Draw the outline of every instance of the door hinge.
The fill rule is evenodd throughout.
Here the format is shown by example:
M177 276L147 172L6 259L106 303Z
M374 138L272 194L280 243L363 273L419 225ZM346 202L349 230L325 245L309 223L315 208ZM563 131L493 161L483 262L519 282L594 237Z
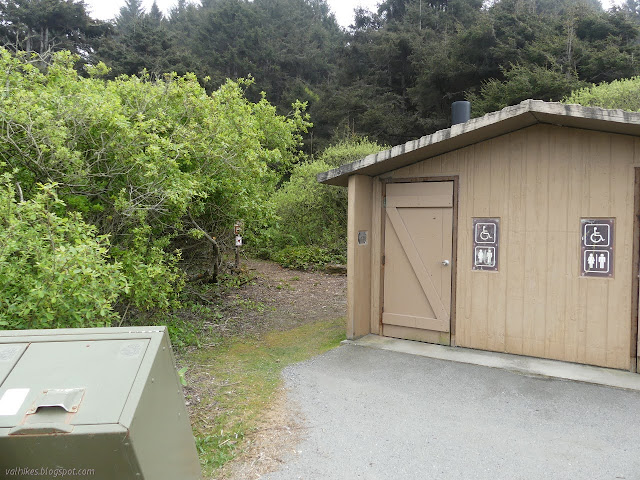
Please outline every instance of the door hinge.
M386 197L387 196L383 197L383 207L386 208L386 204L387 202Z
M385 265L386 256L384 254L382 257L382 265Z

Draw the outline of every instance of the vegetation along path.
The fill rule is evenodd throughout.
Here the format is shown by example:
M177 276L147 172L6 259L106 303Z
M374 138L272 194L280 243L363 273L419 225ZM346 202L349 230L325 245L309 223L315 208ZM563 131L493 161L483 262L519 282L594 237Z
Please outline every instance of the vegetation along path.
M284 455L295 448L301 429L294 408L285 402L280 374L284 366L307 359L335 347L344 338L346 301L346 276L317 272L289 270L271 262L249 259L244 264L251 280L223 297L219 321L205 325L205 333L200 340L200 347L183 352L178 357L178 364L184 372L186 398L205 479L242 479L255 478L276 468Z

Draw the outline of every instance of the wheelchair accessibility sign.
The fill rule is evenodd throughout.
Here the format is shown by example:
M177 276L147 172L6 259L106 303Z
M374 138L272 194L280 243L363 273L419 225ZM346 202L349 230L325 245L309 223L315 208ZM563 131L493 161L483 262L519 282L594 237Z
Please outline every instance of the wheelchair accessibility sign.
M472 270L498 271L499 247L499 230L500 218L473 218L473 234L474 238L473 245L473 257Z
M581 221L581 276L588 277L613 277L613 247L614 219L587 219L583 218Z
M478 244L495 244L496 242L497 225L498 225L497 221L492 222L479 222L475 224L475 242Z
M583 242L585 247L609 247L611 242L611 225L607 223L585 223L583 226Z

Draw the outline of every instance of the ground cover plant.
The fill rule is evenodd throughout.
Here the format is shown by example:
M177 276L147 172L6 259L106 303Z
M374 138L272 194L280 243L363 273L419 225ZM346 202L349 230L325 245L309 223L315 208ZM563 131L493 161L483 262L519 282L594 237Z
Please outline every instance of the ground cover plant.
M237 456L247 444L243 441L260 425L261 419L274 397L281 383L281 371L288 365L311 358L337 346L344 338L345 325L342 319L315 322L286 331L274 331L258 337L238 337L219 340L216 348L200 349L182 357L187 385L187 400L192 402L197 394L197 402L191 405L191 417L198 450L205 478L216 478L222 467ZM189 384L201 384L197 390L189 390Z
M334 347L345 337L346 276L332 275L319 271L297 271L284 268L272 262L249 258L242 261L246 282L236 288L227 290L207 312L201 307L192 313L203 320L198 337L199 347L184 345L177 352L178 369L186 382L185 393L199 452L206 478L244 479L258 477L253 473L263 473L275 465L262 464L264 449L282 450L283 444L295 440L295 435L282 435L284 426L291 425L292 411L286 404L281 387L280 371L289 364L304 360ZM251 472L247 471L248 464L254 465ZM232 474L241 465L242 472Z

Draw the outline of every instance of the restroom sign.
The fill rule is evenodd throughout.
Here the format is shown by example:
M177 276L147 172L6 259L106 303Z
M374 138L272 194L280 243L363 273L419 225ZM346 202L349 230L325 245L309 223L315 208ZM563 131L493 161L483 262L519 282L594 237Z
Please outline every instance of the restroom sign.
M581 276L586 277L613 277L614 258L613 249L614 227L614 219L589 219L583 218L581 221Z
M500 225L499 218L473 218L473 255L472 270L491 271L498 271L499 249L499 227Z

